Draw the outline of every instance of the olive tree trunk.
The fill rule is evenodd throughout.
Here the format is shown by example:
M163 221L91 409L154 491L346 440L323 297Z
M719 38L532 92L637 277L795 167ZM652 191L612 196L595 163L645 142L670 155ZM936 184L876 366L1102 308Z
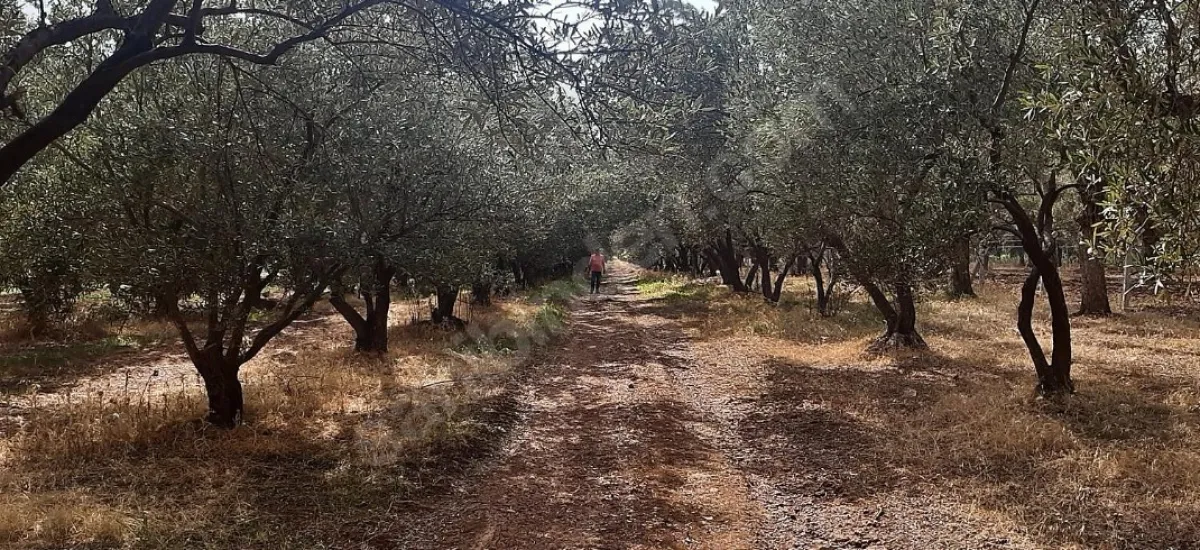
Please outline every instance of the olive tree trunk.
M459 292L459 287L450 285L440 285L437 289L436 294L437 302L431 314L432 319L434 323L461 322L454 314Z
M970 267L971 253L970 236L962 235L952 240L952 258L948 291L951 298L955 299L976 296L973 286L972 275Z
M1074 393L1074 385L1071 378L1072 360L1072 343L1070 313L1056 260L1055 244L1048 228L1053 228L1053 207L1063 188L1055 188L1053 175L1050 177L1047 191L1042 194L1036 223L1016 197L1009 193L1003 193L996 201L1004 207L1013 219L1016 232L1021 241L1022 249L1029 259L1030 270L1022 290L1022 296L1018 311L1018 329L1028 350L1038 378L1036 389L1040 395L1047 396ZM1033 328L1032 317L1039 279L1045 294L1051 314L1052 349L1049 359Z
M207 422L222 428L233 428L239 424L245 410L244 395L239 376L241 366L251 360L273 339L305 313L320 299L331 282L339 278L345 270L339 266L331 265L312 273L294 289L278 310L275 318L250 336L248 324L255 298L261 295L262 290L276 278L278 272L268 271L260 264L250 264L245 269L240 288L210 289L205 298L205 332L203 340L198 339L179 308L180 295L170 290L159 298L165 302L169 317L178 330L189 358L203 381L208 403Z
M809 254L807 264L814 281L817 310L822 317L829 317L833 315L831 304L837 281L837 273L834 269L832 259L828 257L831 252L823 246L814 253ZM823 264L828 267L829 278L826 282L822 269Z
M490 306L492 302L493 287L492 283L484 282L476 282L472 284L471 295L472 303L476 305L485 306Z
M889 300L886 294L876 283L868 282L862 285L886 321L886 331L868 347L868 351L877 353L897 349L926 349L928 346L919 333L916 326L917 315L913 290L910 284L901 282L892 283L893 299Z
M741 263L733 243L731 233L727 231L723 238L714 240L710 245L707 252L709 257L710 265L720 273L723 283L736 292L749 292L748 287L741 277Z
M1104 259L1093 253L1092 242L1095 238L1095 227L1101 220L1101 208L1088 192L1081 192L1082 209L1076 220L1080 230L1081 238L1078 247L1080 266L1081 293L1079 315L1111 315L1112 311L1108 291Z
M359 295L364 303L364 313L360 314L353 306L346 301L342 292L333 292L329 301L355 331L355 351L367 353L386 353L388 349L388 330L391 296L391 283L395 276L397 270L389 266L381 259L376 259L370 274L371 278L359 286Z
M233 428L241 421L245 407L243 389L239 377L240 368L242 364L237 358L226 358L220 347L210 347L201 351L199 358L192 360L203 381L207 398L208 410L205 420L216 427Z

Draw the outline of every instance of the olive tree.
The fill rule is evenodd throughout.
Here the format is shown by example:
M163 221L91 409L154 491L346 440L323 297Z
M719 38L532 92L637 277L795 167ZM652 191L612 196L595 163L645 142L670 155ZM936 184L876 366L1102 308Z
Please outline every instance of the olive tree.
M337 125L322 130L330 136L324 150L334 159L323 172L336 189L340 218L339 258L350 267L347 278L331 296L331 302L356 331L356 350L379 352L387 351L387 330L392 280L398 273L412 278L429 272L430 263L462 256L465 248L472 256L488 251L486 243L460 242L447 236L474 232L488 221L488 203L497 184L489 175L468 137L472 130L465 112L444 99L450 90L435 100L433 94L411 95L411 87L377 91L342 114ZM346 301L343 293L349 287L356 287L364 307L362 314ZM460 266L458 273L474 272Z
M764 80L782 92L757 101L760 164L774 183L768 192L794 205L806 225L838 253L849 274L861 285L886 321L886 329L871 349L926 346L915 325L917 290L946 271L951 241L973 224L982 201L951 151L953 137L963 123L944 68L921 47L930 38L934 5L922 2L881 3L866 0L856 3L815 1L799 4L763 2L754 5L754 38L757 44L779 44L763 56Z
M326 182L307 166L317 154L311 125L276 97L247 83L237 72L218 60L195 60L200 66L176 65L142 72L117 93L136 93L143 87L158 91L163 101L107 111L88 127L95 144L82 158L90 165L105 167L89 185L93 208L109 237L97 249L105 278L128 286L133 293L154 297L163 304L203 382L208 399L208 422L225 427L235 426L245 409L239 370L318 300L345 269L329 245L336 226L334 203ZM263 321L252 316L269 287L282 295Z
M1102 315L1111 312L1105 280L1105 258L1116 257L1143 267L1146 281L1165 285L1176 270L1195 265L1200 243L1195 237L1200 222L1196 215L1197 196L1190 182L1195 170L1197 98L1186 83L1196 78L1196 65L1187 61L1197 54L1196 7L1187 2L1104 2L1088 1L1058 17L1049 29L1059 39L1042 55L1041 70L1024 100L1031 120L1037 121L1046 141L1061 147L1060 164L1073 175L1081 206L1076 221L1080 229L1081 283L1080 313Z

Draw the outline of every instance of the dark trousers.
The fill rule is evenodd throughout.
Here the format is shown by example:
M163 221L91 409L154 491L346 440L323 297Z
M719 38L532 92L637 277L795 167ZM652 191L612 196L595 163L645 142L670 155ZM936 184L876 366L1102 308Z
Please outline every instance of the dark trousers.
M602 272L596 271L592 271L590 274L590 289L591 293L598 293L600 289L601 284Z

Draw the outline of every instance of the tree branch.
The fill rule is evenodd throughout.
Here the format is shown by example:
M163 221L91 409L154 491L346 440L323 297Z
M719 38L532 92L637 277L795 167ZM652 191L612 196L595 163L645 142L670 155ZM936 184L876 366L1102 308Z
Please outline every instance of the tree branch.
M1028 47L1028 38L1041 0L1032 0L1025 10L1024 17L1017 45L1010 57L999 89L992 103L989 116L993 121L998 119L1000 109L1006 101L1017 68L1020 64Z
M14 79L24 67L46 49L67 43L104 30L128 30L132 28L135 19L121 17L112 10L111 5L105 6L106 2L98 4L97 11L88 16L64 21L48 26L40 26L24 35L6 54L0 62L0 110L11 108L19 98L20 93L10 93L8 89Z

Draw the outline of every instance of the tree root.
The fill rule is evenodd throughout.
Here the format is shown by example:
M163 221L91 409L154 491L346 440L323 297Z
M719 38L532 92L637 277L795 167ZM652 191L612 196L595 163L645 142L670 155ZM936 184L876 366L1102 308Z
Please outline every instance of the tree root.
M901 350L923 350L928 349L928 345L918 333L915 332L911 333L888 333L881 336L874 341L867 347L867 352L873 354L885 354L892 351Z

